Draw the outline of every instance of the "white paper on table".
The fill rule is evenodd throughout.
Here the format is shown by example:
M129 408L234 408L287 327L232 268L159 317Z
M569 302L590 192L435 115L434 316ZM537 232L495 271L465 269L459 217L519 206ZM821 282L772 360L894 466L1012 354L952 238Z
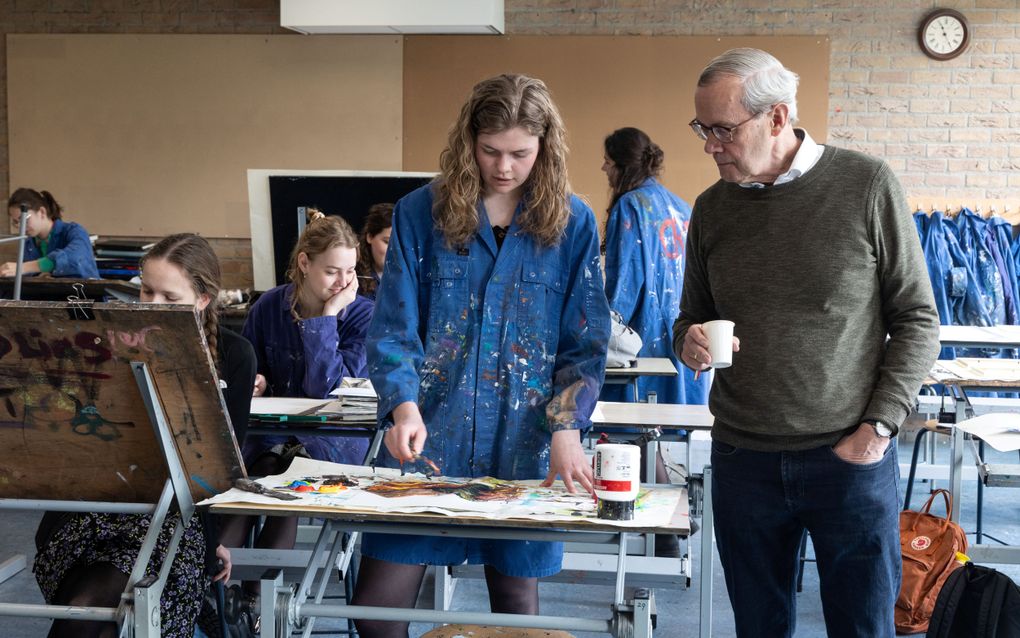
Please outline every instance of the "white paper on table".
M319 399L284 397L253 397L251 401L250 413L260 415L311 415L331 401Z
M1000 452L1007 452L1020 450L1020 414L1014 413L989 413L963 421L957 424L960 429L981 439Z

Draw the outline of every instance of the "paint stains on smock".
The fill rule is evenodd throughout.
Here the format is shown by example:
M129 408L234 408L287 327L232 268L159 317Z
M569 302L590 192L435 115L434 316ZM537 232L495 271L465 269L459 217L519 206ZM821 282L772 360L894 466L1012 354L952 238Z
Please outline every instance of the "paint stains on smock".
M424 187L403 198L396 208L385 270L368 339L369 372L380 398L379 413L383 421L400 402L417 402L429 434L423 453L437 463L448 476L512 479L543 478L548 469L551 430L587 428L603 378L609 331L608 307L600 273L594 215L578 198L571 198L572 217L559 244L543 247L522 231L515 218L499 248L484 208L479 205L479 233L464 247L449 247L433 224L431 187ZM458 539L388 540L374 537L365 540L370 555L386 560L449 564L467 561L489 563L507 575L542 576L559 570L560 550L554 544L471 542ZM395 467L397 463L383 450L381 462ZM552 401L555 417L546 414Z
M708 376L695 381L691 370L682 365L672 350L672 326L678 315L684 271L684 253L691 210L688 204L660 184L651 177L639 187L623 195L610 212L606 227L606 292L611 308L620 313L626 323L640 335L643 342L639 357L670 357L681 373L678 377L638 378L639 395L644 398L650 390L656 392L658 403L703 404L707 402ZM630 401L632 396L629 387L612 385L604 387L602 395L603 400Z

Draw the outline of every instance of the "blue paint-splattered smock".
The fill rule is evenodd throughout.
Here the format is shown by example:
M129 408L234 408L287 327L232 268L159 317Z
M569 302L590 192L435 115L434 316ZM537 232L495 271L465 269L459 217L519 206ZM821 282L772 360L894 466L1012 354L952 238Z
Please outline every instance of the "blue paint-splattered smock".
M649 391L657 392L658 403L689 404L706 404L708 391L708 374L695 382L693 371L680 363L672 349L672 327L678 315L684 270L684 252L691 210L688 204L650 177L637 188L622 195L610 212L606 227L606 291L611 309L621 314L624 321L643 338L639 357L669 357L681 373L676 377L642 377L637 380L640 397L645 398ZM601 398L612 401L629 401L633 399L630 389L619 385L606 385Z
M34 261L46 257L53 262L53 268L50 274L56 277L69 277L83 279L99 279L99 274L91 242L87 231L79 224L56 219L45 242L46 250L45 255L41 250L38 237L25 241L23 251L24 261Z
M368 342L369 372L380 399L379 416L384 422L398 404L416 402L429 432L423 453L439 465L444 475L463 477L492 476L505 479L543 479L548 471L551 431L590 428L590 416L602 385L609 332L609 313L600 270L595 219L590 209L576 197L571 198L571 217L561 241L553 247L541 246L517 225L518 212L499 248L483 206L479 205L479 233L464 247L448 247L433 222L431 186L424 186L400 200L394 212L391 239ZM512 577L544 577L560 571L563 544L365 534L362 552L374 558L408 564L485 563ZM382 462L397 465L384 448Z
M252 306L243 329L243 335L253 344L258 360L258 372L267 378L267 396L325 398L338 386L343 377L366 377L365 337L373 312L373 302L360 295L336 317L324 316L296 321L291 313L291 301L294 285L286 284L267 291ZM311 458L340 463L361 464L368 449L368 440L360 438L301 436L296 437L305 447ZM284 436L271 437L249 437L244 447L245 461L250 464L263 451L291 439Z

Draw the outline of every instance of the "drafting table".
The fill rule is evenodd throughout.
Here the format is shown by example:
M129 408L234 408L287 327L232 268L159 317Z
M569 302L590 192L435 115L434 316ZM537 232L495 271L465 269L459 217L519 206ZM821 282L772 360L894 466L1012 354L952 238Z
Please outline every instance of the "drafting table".
M380 449L385 432L378 428L375 416L360 416L353 418L336 415L318 415L317 411L335 399L257 397L252 400L251 410L252 414L247 432L248 436L282 435L287 434L297 436L325 436L369 438L370 444L364 463L368 464L376 458Z
M606 368L605 379L604 383L609 385L616 384L628 385L632 388L633 398L635 402L639 401L637 378L643 376L677 376L679 372L671 359L664 357L640 357L635 360L635 365L625 368Z
M950 326L942 325L939 329L940 344L944 347L978 348L999 349L1020 348L1020 326L1008 325L986 326ZM958 497L961 488L962 476L963 435L954 427L951 439L951 455L950 474L951 490L954 495L953 520L958 520L960 506ZM961 396L957 397L956 421L960 422L967 418L967 410L970 406L965 394L965 389L1006 390L1014 390L1018 387L1000 384L986 385L988 379L972 379L968 380L979 385L949 382L945 384L958 388ZM964 377L958 381L968 381ZM964 374L963 377L972 376Z
M628 558L626 550L628 536L633 533L667 533L687 536L691 532L686 490L679 487L649 486L652 491L675 492L675 508L666 525L655 527L637 526L623 527L593 518L551 521L528 519L489 518L471 515L453 517L429 513L395 513L348 510L338 507L293 505L283 500L280 504L218 503L211 505L212 513L278 516L313 516L326 519L297 592L284 586L279 572L269 574L262 582L262 638L286 637L295 628L309 635L317 617L499 625L511 627L528 627L608 633L617 637L647 638L652 637L653 593L639 590L632 599L626 599L625 580ZM334 564L343 543L337 528L361 532L492 538L508 538L539 541L579 541L616 545L616 586L609 619L603 619L388 608L323 604L322 598L330 573L329 566ZM319 573L321 558L329 553L326 568Z
M711 430L714 420L707 405L688 405L643 403L598 402L592 416L593 427L604 429L632 429L645 430L660 426L664 431L663 440L678 439L675 435L671 437L668 431L687 430ZM700 577L700 637L707 638L711 635L712 613L713 565L713 515L711 499L711 467L706 464L703 475L701 495L702 517L701 542L699 555ZM648 443L645 454L646 476L655 477L655 458L658 446L656 441ZM688 469L690 469L690 447L688 439Z
M937 362L925 384L942 384L954 390L955 424L967 420L971 411L967 390L988 390L1015 391L1020 390L1020 360L1006 359L978 359L960 358L955 360ZM954 425L950 425L950 490L953 495L953 510L950 515L955 522L959 520L962 491L962 474L964 463L964 431ZM999 547L984 545L973 545L967 553L976 561L1020 563L1020 547ZM993 485L1019 486L1016 475L1020 470L1020 466L1002 466L998 473L991 474L988 465L984 463L972 438L971 446L980 473L979 482L992 480Z
M1005 349L1020 348L1020 325L1001 325L984 327L974 326L948 326L942 325L940 329L939 342L944 347L983 348L1000 348Z
M713 419L707 406L639 403L599 402L591 416L594 429L618 430L622 429L643 430L660 427L667 432L663 438L680 440L674 433L678 430L711 430ZM305 435L331 435L366 436L369 428L375 428L375 423L325 423L311 427L299 420L289 423L273 423L254 420L249 428L249 434L278 434L282 432ZM705 498L703 503L702 542L700 553L702 581L700 585L702 636L710 636L713 559L712 516L710 498ZM631 556L630 561L640 572L653 576L662 570L657 564L677 563L680 559L663 559L652 556L653 543L649 540L645 545L645 556ZM436 608L447 609L452 594L454 577L445 570L436 570ZM320 399L291 399L293 405L279 409L289 409L294 415L310 415L328 400ZM646 476L655 477L654 466L657 441L648 444L650 452L646 454L646 462L650 462ZM368 458L374 458L380 448L384 432L374 431ZM571 569L578 558L592 559L593 555L568 552L564 560L564 569ZM711 469L705 467L703 494L709 495ZM687 565L681 565L680 574L686 573ZM258 409L259 401L253 402L253 412ZM663 358L666 363L672 367L671 360ZM249 557L238 555L246 561ZM457 570L462 574L468 570Z

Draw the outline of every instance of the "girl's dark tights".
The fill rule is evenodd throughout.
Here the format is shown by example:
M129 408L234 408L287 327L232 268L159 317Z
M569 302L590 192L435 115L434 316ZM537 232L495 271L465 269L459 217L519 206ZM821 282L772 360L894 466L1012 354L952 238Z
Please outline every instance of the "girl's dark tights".
M409 608L414 608L425 572L426 565L409 565L390 562L362 556L352 604L357 605ZM490 609L495 613L537 614L539 610L537 578L525 578L506 576L487 564L484 571L489 593ZM361 638L408 638L409 622L357 620L355 624Z

